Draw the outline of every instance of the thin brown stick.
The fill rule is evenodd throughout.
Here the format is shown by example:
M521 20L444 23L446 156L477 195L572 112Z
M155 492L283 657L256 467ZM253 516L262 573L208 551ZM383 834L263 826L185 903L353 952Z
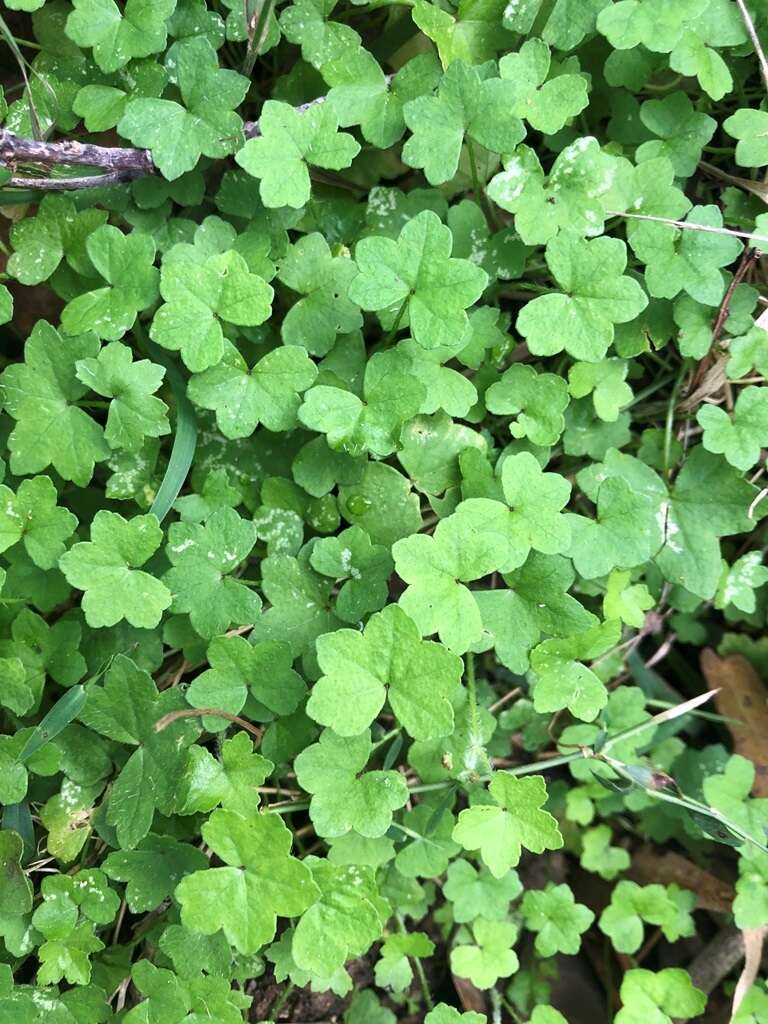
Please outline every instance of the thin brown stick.
M761 74L767 93L768 91L768 60L763 50L752 18L744 0L736 0L736 2L758 59Z
M720 306L712 331L712 344L716 344L722 333L726 321L730 312L730 306L735 290L744 279L758 256L758 250L753 248L747 248L743 254L739 265L730 283Z
M168 713L154 723L154 732L160 732L178 720L190 717L216 717L223 718L242 727L257 739L261 739L262 731L245 720L220 708L192 708L182 709Z

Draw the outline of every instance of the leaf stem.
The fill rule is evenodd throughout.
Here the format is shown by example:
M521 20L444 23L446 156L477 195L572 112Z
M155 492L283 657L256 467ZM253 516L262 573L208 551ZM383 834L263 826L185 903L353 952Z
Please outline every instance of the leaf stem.
M419 957L414 956L408 956L411 962L418 979L424 1002L428 1011L434 1010L434 1003L424 969ZM404 935L408 934L403 917L399 913L395 913L395 918L398 926L398 930Z
M679 371L671 392L666 414L663 456L663 468L664 476L667 481L671 478L672 465L670 465L671 457L672 440L677 402L679 391L688 368L685 361Z

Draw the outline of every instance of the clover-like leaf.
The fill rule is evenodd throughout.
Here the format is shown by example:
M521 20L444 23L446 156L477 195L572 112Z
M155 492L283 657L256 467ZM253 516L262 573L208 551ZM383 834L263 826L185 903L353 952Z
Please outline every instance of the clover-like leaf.
M64 258L75 271L84 274L92 273L92 269L85 247L88 236L106 221L106 211L93 208L78 211L74 203L68 196L49 194L44 196L38 208L36 216L20 220L11 227L10 237L14 250L8 262L8 272L23 284L30 285L38 284L50 277Z
M307 707L308 714L322 724L331 727L340 736L357 736L377 717L386 699L405 729L416 739L430 739L450 733L453 723L453 710L449 699L459 682L462 669L461 661L437 644L422 640L415 624L396 604L371 617L363 633L352 630L340 630L317 639L317 659L324 674L313 687Z
M588 929L594 920L594 913L585 905L576 903L572 890L567 884L551 885L544 889L527 891L523 897L522 910L527 928L536 932L535 948L539 956L548 957L560 953L574 955L581 947L581 934Z
M16 422L8 441L11 454L11 471L17 474L37 473L51 465L64 478L84 487L90 481L95 463L106 459L110 453L101 427L76 403L88 390L77 378L75 367L77 359L96 356L99 347L97 339L92 334L67 339L66 345L57 331L45 321L38 321L25 345L25 361L6 368L0 376L0 390L5 408Z
M539 854L546 849L559 849L563 842L555 818L541 808L548 797L543 776L517 778L506 771L495 772L488 788L494 804L476 804L460 812L452 837L467 850L478 850L483 861L496 878L502 878L510 868L518 863L523 848Z
M557 711L567 707L575 716L585 721L592 721L607 702L608 694L603 684L594 671L582 663L607 652L618 643L620 632L619 624L613 619L583 632L561 639L549 639L538 645L531 653L531 666L538 677L534 688L534 707L539 712Z
M636 280L623 274L626 267L626 246L620 240L606 237L584 240L566 230L549 242L546 251L546 260L553 277L564 291L540 296L527 304L517 317L517 328L526 340L531 351L537 355L552 355L564 349L575 358L595 362L604 357L614 338L614 326L634 319L647 305L647 297Z
M188 613L194 629L206 640L223 632L233 623L240 625L254 621L260 612L261 602L256 592L229 576L251 551L256 539L253 523L242 519L234 509L222 508L213 513L205 524L173 523L169 531L169 541L166 550L173 567L165 574L164 585L170 593L172 611Z
M363 836L374 838L383 835L391 825L393 811L399 809L408 800L408 791L402 775L394 770L364 770L373 750L368 732L344 739L327 728L321 735L319 741L303 750L294 761L297 779L302 788L311 793L310 816L319 835L331 838L343 835L353 830Z
M563 379L556 374L538 373L532 366L525 364L514 364L505 371L504 375L487 390L485 397L486 408L494 414L516 416L509 424L510 431L515 438L528 437L533 444L544 446L555 444L563 432L565 424L563 413L569 402L568 390Z
M293 836L277 814L258 813L247 818L232 810L217 809L202 827L203 839L222 861L224 866L197 871L183 878L176 888L175 895L181 906L181 919L185 926L204 935L212 935L221 928L229 942L244 954L254 953L274 937L277 916L292 917L304 912L320 894L309 868L289 853Z
M193 36L176 42L168 52L166 63L173 68L175 81L178 86L184 106L174 100L138 96L130 100L118 124L118 132L137 146L150 148L155 163L166 179L173 180L195 167L201 155L222 157L236 150L242 136L242 121L234 111L242 101L249 86L248 79L229 69L220 68L215 50L206 36Z
M79 360L76 365L77 377L94 392L110 399L105 436L111 447L135 451L141 448L145 437L160 437L170 432L166 404L154 394L161 385L165 372L164 368L147 360L133 361L131 350L125 344L113 343L104 347L95 358Z
M358 307L348 297L349 284L356 274L355 263L346 255L333 255L324 237L320 233L314 232L300 238L290 247L280 266L278 277L288 288L302 296L289 309L281 325L281 335L286 345L302 345L313 354L324 355L333 347L338 334L349 334L362 326L362 316Z
M103 685L92 687L87 702L80 714L81 721L96 732L133 749L111 788L107 810L107 821L116 827L118 840L124 849L134 849L151 830L155 809L168 816L175 809L176 781L186 757L186 749L200 732L197 724L183 717L167 723L160 732L155 729L156 723L166 715L185 708L183 696L174 688L159 692L150 676L120 653L114 659L106 674Z
M488 281L485 272L467 260L451 258L451 232L431 210L425 210L406 224L396 241L380 237L362 238L355 248L355 258L359 273L349 286L349 297L365 310L380 311L385 322L397 326L409 323L415 340L427 349L446 346L456 350L465 334L468 321L465 310L479 298Z
M518 931L515 925L509 922L491 920L480 918L472 924L474 943L455 946L451 952L450 959L452 972L460 977L469 978L473 985L481 989L492 988L500 978L508 977L518 969L519 963L517 956L511 947L517 939Z
M163 262L160 291L165 302L155 313L150 332L152 338L165 348L180 352L187 367L197 373L217 365L225 351L221 321L241 326L257 326L270 316L273 288L258 275L250 272L244 258L234 250L229 250L199 263L181 258Z
M298 411L298 418L304 426L326 434L329 447L356 456L368 451L379 457L390 455L397 447L402 426L419 411L426 397L426 388L410 371L409 361L398 350L374 354L367 363L363 384L363 400L349 390L320 384L308 390Z
M237 162L252 176L260 179L260 195L265 206L269 208L290 207L299 209L306 204L310 196L309 165L337 171L349 166L359 152L360 146L349 133L338 131L338 120L332 107L327 104L315 105L304 111L299 111L285 103L269 99L262 109L259 123L260 135L250 139L236 155Z
M80 46L93 48L94 59L103 72L113 72L127 64L132 58L146 57L163 49L167 38L166 24L176 5L176 0L162 0L149 4L140 0L128 0L122 11L113 0L74 0L73 9L66 20L66 34Z
M21 540L33 563L43 569L53 569L65 549L65 542L72 534L77 526L77 517L68 510L57 505L58 494L50 478L42 476L21 481L15 493L5 485L0 485L0 551L4 551Z
M412 134L403 148L403 160L412 167L423 168L429 184L438 185L455 176L465 135L494 152L509 152L526 135L515 105L516 91L513 83L497 78L487 77L478 69L459 61L453 61L445 72L435 96L421 96L408 102L403 109L405 121Z
M117 513L100 509L91 525L91 541L77 543L59 559L59 566L70 584L83 592L82 607L87 623L93 627L111 626L125 618L133 627L152 628L158 624L164 611L171 604L172 594L161 581L138 567L144 564L162 544L163 535L155 515L140 515L127 520Z
M383 927L374 870L369 866L335 865L326 860L310 856L302 861L311 870L313 881L319 890L319 898L302 915L293 934L291 952L298 967L328 978L349 959L363 954L380 937Z
M588 105L588 87L586 78L579 74L558 74L548 80L551 59L549 46L542 39L531 38L525 41L518 52L505 55L499 62L499 71L502 79L510 81L515 89L512 104L513 113L527 121L531 127L546 134L554 134ZM509 145L499 151L510 152Z
M189 397L197 406L215 411L218 425L224 435L232 439L249 437L260 422L273 431L289 430L296 424L301 394L312 386L317 374L316 368L303 349L296 346L286 346L269 351L250 370L244 358L234 348L226 350L222 361L198 374L191 381L188 389Z
M606 217L606 204L620 176L621 165L615 157L603 152L596 138L588 136L577 139L560 152L546 176L534 150L523 144L505 156L504 170L496 174L488 184L488 195L497 205L515 215L515 227L525 244L545 244L563 230L569 230L584 236L599 235Z
M718 454L724 454L728 462L737 469L745 471L751 468L760 458L761 449L768 444L768 392L764 388L751 385L740 391L732 415L715 405L702 405L697 413L697 420L703 431L702 443L706 450Z

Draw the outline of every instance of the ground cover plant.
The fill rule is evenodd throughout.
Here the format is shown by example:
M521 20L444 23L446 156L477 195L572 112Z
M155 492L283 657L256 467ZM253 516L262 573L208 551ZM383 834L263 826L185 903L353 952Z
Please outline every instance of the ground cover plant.
M768 442L768 9L757 0L194 0L4 0L0 153L1 489L0 500L0 1024L192 1024L279 1020L385 1024L768 1022L762 939L768 923L768 742L764 464Z

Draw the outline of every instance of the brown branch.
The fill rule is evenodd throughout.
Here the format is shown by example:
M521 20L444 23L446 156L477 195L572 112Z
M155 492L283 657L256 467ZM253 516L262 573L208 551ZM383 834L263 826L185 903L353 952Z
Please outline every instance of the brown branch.
M99 175L93 175L80 177L44 178L31 178L14 176L6 183L7 187L44 191L60 191L104 187L109 187L131 181L153 172L122 170L118 170Z
M31 177L13 176L8 184L11 187L39 190L71 190L110 186L158 173L149 149L109 147L69 140L42 142L23 138L6 129L0 129L0 162L14 171L19 163L29 163L49 166L68 165L106 168L108 172L102 175L69 178ZM247 140L261 135L259 120L243 122L243 134ZM320 96L295 108L303 112L325 101L326 96ZM392 76L386 76L389 84Z
M736 289L746 276L759 255L759 250L752 248L747 248L742 255L740 263L729 285L718 311L712 333L712 344L718 343L730 311L731 302Z

